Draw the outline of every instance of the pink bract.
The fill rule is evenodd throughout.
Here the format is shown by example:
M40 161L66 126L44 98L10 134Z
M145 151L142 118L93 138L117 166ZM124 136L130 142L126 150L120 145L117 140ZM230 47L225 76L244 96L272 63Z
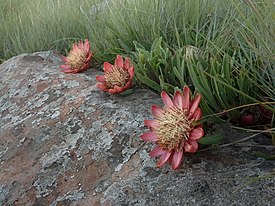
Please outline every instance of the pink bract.
M88 69L91 65L92 52L90 50L90 45L87 39L85 39L85 42L79 41L78 44L74 43L73 46L72 50L69 53L67 57L63 57L63 61L66 63L62 65L59 67L62 68L64 73L77 73L82 72Z
M150 131L141 135L141 139L145 141L154 142L156 145L150 153L151 157L161 156L160 157L157 163L157 167L162 167L166 163L170 163L173 169L178 169L182 163L183 154L186 152L193 153L197 151L198 147L198 140L205 135L201 124L197 125L193 123L202 117L202 110L198 107L201 100L201 96L199 93L191 102L190 97L190 91L189 87L185 86L182 92L176 91L172 100L165 91L162 91L161 96L165 106L162 108L155 105L152 106L152 113L155 119L149 120L145 120L144 124L149 127Z
M120 93L128 89L132 86L132 83L134 75L134 66L130 64L130 60L131 59L127 58L123 62L123 57L121 55L117 55L117 56L113 65L107 62L104 62L103 66L104 74L103 76L96 76L96 78L98 82L97 87L103 91L111 93L111 94Z

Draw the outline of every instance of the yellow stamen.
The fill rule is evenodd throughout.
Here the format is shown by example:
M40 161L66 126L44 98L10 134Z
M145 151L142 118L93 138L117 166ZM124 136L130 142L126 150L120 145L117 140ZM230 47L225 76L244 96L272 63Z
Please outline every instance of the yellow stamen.
M128 81L130 77L129 73L122 68L114 66L112 70L108 72L105 73L105 77L106 83L109 88L114 88L114 86L122 87L125 86Z
M164 150L181 150L184 142L188 140L189 136L189 133L192 129L192 122L189 120L185 111L175 107L171 108L164 108L164 113L161 117L157 119L159 126L156 130L157 136L158 136L157 145Z
M82 67L85 63L86 59L85 52L81 50L77 50L75 51L71 51L73 52L69 53L68 57L67 57L69 61L68 63L69 63L72 69L78 69Z

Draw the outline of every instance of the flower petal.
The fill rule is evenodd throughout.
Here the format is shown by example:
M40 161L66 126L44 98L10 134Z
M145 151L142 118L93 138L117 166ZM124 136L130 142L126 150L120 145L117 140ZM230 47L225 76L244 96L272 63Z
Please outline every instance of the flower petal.
M80 50L84 50L84 46L82 41L79 41L78 44L78 49Z
M140 136L141 139L147 142L148 141L152 142L156 142L157 141L157 137L155 133L153 132L147 132L149 133L145 133Z
M123 63L123 59L121 55L117 55L117 57L116 57L114 65L118 67L123 68L124 64Z
M107 92L108 90L109 92L109 89L105 84L99 83L98 82L97 87L103 91Z
M126 90L126 89L125 85L124 87L120 87L115 85L114 88L118 94L119 93L120 93ZM128 84L127 86L129 87Z
M80 72L87 70L89 68L89 64L85 63L87 64L85 64L80 68L77 70Z
M162 91L161 94L162 101L163 101L166 106L166 107L171 108L174 106L174 105L171 99L168 94L164 91Z
M186 142L185 141L184 148L186 152L188 152L193 153L197 151L198 147L198 142L195 140L190 140Z
M198 127L193 129L190 133L189 136L190 140L197 140L204 136L204 132L202 128L202 126L198 126Z
M129 81L133 81L132 80L134 76L134 68L135 67L131 66L128 71L130 75L129 80Z
M63 64L65 65L60 65L60 69L61 68L66 70L71 69L71 66L69 65Z
M148 154L152 157L154 157L162 155L164 152L165 154L165 150L163 150L158 146L157 146Z
M165 111L161 108L155 105L152 105L152 113L155 118L159 118L162 117L162 116L164 112Z
M127 71L128 69L129 71L130 65L130 59L128 58L126 58L125 61L123 68L123 69Z
M194 113L190 118L190 119L194 119L194 121L196 121L200 119L202 115L202 112L200 108L198 106L197 108L194 112Z
M176 170L177 169L181 166L182 160L181 162L183 155L183 151L175 151L173 154L172 163L171 161L172 169Z
M157 121L155 120L144 120L144 125L151 128L156 129L159 125Z
M195 111L198 107L199 104L201 100L201 96L202 95L198 94L197 95L193 101L192 102L190 106L189 114L188 118L189 118L193 115Z
M127 90L128 89L132 86L132 82L130 81L129 80L123 88L123 90Z
M174 95L174 99L173 100L174 104L177 108L182 109L183 105L181 92L177 91L176 91Z
M68 73L75 73L75 71L70 69L65 69L60 71L63 71L61 72Z
M84 51L87 53L91 52L90 51L90 45L88 39L85 39L84 46Z
M157 163L157 166L158 168L163 166L169 159L170 155L171 155L172 151L170 151L166 150L162 155Z
M90 62L92 55L93 55L92 52L90 52L87 57L86 62Z
M66 57L62 57L62 60L65 62L69 62L69 59Z
M109 93L113 94L120 93L126 90L125 89L124 87L119 87L115 85L114 88L109 90Z
M73 46L71 51L73 52L74 50L78 50L78 45L75 43L73 43Z
M104 62L103 67L104 72L111 72L113 69L113 65L108 62Z
M96 76L96 80L100 82L104 82L105 81L105 77L103 76Z
M183 90L182 102L182 106L183 110L185 110L189 111L190 101L190 90L188 86L185 86Z

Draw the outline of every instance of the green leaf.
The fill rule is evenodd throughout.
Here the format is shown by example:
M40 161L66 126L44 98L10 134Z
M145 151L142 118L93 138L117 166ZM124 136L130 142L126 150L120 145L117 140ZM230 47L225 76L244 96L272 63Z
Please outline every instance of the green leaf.
M161 92L161 88L160 85L148 78L142 75L143 74L136 73L137 77L142 83L156 91L160 93Z
M133 42L135 46L135 48L136 50L141 49L145 50L144 46L136 41L133 41Z
M198 141L200 144L207 145L217 144L221 143L224 137L220 134L216 134L218 135L209 135L202 138Z
M126 51L131 51L130 47L124 43L121 39L118 39L118 42L121 47Z
M119 93L119 95L123 96L127 96L133 93L134 92L133 89L127 89L129 90L125 90L124 92Z
M182 86L186 85L185 80L184 82L184 77L183 72L180 73L178 69L175 67L173 69L174 74L180 82L180 83Z
M159 49L163 49L161 47L162 37L158 38L157 38L153 43L151 47L151 51L158 50Z
M261 157L267 160L275 160L275 155L270 155L263 153L259 151L254 151L252 152L254 156L255 155L257 157Z

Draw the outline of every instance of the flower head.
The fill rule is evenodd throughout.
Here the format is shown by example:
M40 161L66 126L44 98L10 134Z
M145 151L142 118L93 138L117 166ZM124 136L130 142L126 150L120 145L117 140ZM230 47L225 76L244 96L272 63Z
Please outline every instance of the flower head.
M201 118L202 112L198 106L201 99L201 95L199 94L190 102L190 91L189 87L185 86L182 94L180 91L176 91L173 101L164 90L161 94L162 99L165 105L163 108L161 108L155 105L152 106L152 113L155 118L154 120L145 120L144 123L151 131L140 136L145 141L155 142L156 144L155 148L150 152L150 156L154 157L157 156L161 156L157 163L157 167L162 167L167 161L171 164L173 169L178 169L181 165L183 153L188 152L193 153L197 151L198 147L198 141L204 134L204 132L201 125L194 125L193 123Z
M120 93L128 89L132 86L132 83L134 75L134 66L130 64L130 59L126 58L124 63L122 56L118 55L113 66L112 64L111 64L107 62L104 62L103 68L104 72L104 76L96 76L96 78L99 82L97 85L99 89L111 93L111 94Z
M90 45L87 39L86 39L84 43L81 41L80 40L78 44L74 43L73 46L72 50L69 52L68 56L63 58L65 64L59 67L63 69L62 71L66 73L76 73L81 72L86 70L90 67L91 63L92 52L90 50Z

